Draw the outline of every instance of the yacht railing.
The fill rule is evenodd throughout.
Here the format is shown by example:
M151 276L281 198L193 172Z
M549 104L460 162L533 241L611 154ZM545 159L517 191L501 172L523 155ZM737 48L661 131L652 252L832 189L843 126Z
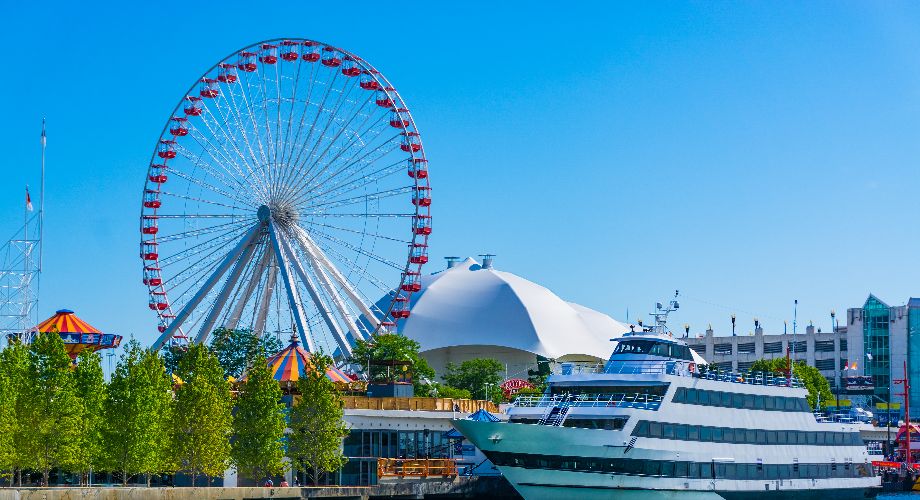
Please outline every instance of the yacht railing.
M522 395L517 397L513 403L516 407L552 407L560 405L565 401L569 407L605 407L628 408L651 410L658 410L663 400L662 396L637 393L613 393L609 394L582 394L570 396L566 402L566 395L547 396L543 395Z
M697 365L688 361L672 360L625 360L610 362L601 370L594 366L563 363L561 369L561 375L607 373L605 374L660 374L684 376L735 383L757 385L795 387L800 388L804 386L800 379L794 376L790 378L777 373L760 371L743 373L707 369L703 366Z

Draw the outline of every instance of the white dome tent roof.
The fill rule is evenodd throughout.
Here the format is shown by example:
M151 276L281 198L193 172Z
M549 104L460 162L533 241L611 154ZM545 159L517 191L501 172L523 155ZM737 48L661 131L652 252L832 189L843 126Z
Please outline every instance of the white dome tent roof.
M528 355L532 366L536 355L559 360L563 358L607 360L615 344L609 341L629 331L628 327L597 311L565 301L546 288L508 272L483 267L471 257L448 269L421 278L422 290L411 296L411 316L398 322L398 332L419 342L423 353L441 350L451 351L442 360L434 360L426 354L435 370L448 361L456 362L473 357L495 357L499 359L507 349Z

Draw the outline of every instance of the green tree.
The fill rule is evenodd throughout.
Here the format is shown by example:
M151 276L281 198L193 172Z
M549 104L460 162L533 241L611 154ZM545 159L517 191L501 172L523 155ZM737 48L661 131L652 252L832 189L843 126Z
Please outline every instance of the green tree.
M10 342L6 348L0 353L0 372L8 384L6 395L1 404L6 408L2 411L6 414L12 413L12 417L0 419L0 433L11 442L12 449L8 450L7 463L1 469L11 471L15 477L15 483L21 486L21 473L27 462L25 446L28 429L24 419L26 400L25 394L28 389L29 376L28 372L29 362L28 347L20 342Z
M230 439L232 432L232 401L229 384L225 378L224 371L215 355L208 347L201 344L192 344L178 366L177 374L183 382L176 391L175 424L176 431L174 445L182 469L190 473L193 486L198 475L205 475L209 479L223 474L230 464Z
M408 372L412 379L416 396L428 396L433 385L435 373L424 358L419 355L420 344L416 341L402 335L394 333L384 333L373 336L370 340L358 340L352 352L349 362L358 366L367 374L370 381L376 383L388 383L397 379L403 373L392 369L387 363L398 362L409 362Z
M121 473L122 484L126 484L131 477L138 474L146 474L149 486L151 474L172 472L176 470L176 460L171 441L173 410L172 381L164 366L163 359L157 351L142 349L136 340L131 339L125 348L110 381L104 406L104 412L106 423L103 432L106 468Z
M226 377L239 378L248 367L248 364L259 352L273 354L281 350L283 346L276 337L269 335L259 337L249 329L229 329L221 327L215 330L212 335L211 347L224 371Z
M467 389L460 389L442 384L437 384L433 389L432 394L442 398L467 399L472 399L472 394Z
M502 374L504 367L499 361L489 358L474 358L463 362L458 365L449 362L446 367L447 373L442 376L447 385L460 389L465 389L478 399L500 399L502 395L499 385L502 380Z
M793 369L794 374L803 384L808 391L807 400L812 409L820 409L827 405L834 397L827 380L816 367L807 365L805 361L800 360L794 362ZM789 367L786 358L774 358L755 361L750 370L786 374Z
M318 484L322 475L334 471L344 466L348 459L343 456L342 439L349 434L343 420L344 403L334 384L325 375L326 368L332 363L331 359L320 354L313 354L311 359L313 366L297 383L299 395L291 409L290 420L291 433L288 437L288 456L298 469L306 472L309 476L311 484Z
M103 453L104 448L102 431L106 424L104 416L104 408L107 389L102 368L101 358L96 352L85 350L78 355L74 375L77 396L82 402L83 412L81 419L82 427L80 433L80 451L75 465L81 474L81 484L88 484L90 471L104 468Z
M0 479L7 478L12 478L12 472L15 467L16 461L14 434L16 430L16 402L17 396L13 382L2 367L3 360L0 356Z
M27 466L42 472L42 484L47 485L51 469L57 467L67 470L75 466L80 454L80 439L82 404L77 396L70 358L67 354L61 336L55 332L36 334L29 348L28 379L26 387L22 418L27 425L23 447L27 454Z
M286 426L285 415L286 411L285 406L281 401L282 393L279 383L274 379L263 354L257 354L251 363L246 380L241 386L236 403L236 409L233 420L234 436L231 452L233 461L238 471L248 477L258 481L261 477L278 475L284 472L287 466L284 460L284 435Z

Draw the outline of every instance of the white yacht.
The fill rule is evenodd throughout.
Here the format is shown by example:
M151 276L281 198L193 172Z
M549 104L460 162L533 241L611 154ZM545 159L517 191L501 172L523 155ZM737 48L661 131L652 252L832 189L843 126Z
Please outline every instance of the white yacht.
M806 400L807 393L796 377L754 373L732 374L707 370L703 360L681 340L672 336L666 328L667 313L676 308L676 300L666 307L658 306L653 327L630 333L620 339L604 368L593 370L564 365L561 374L551 375L543 396L520 397L509 411L509 422L453 421L454 426L492 461L526 500L567 498L664 499L854 499L874 496L880 484L856 424L821 422L814 416Z

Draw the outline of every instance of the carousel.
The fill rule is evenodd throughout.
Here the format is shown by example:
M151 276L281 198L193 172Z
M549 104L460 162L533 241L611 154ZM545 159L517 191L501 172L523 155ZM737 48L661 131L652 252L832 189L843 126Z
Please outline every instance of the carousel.
M74 314L73 310L61 309L52 316L36 326L35 331L42 333L58 333L63 340L68 355L75 360L79 353L85 350L89 350L93 352L104 349L117 348L122 340L122 336L113 334L104 334Z
M286 347L266 360L274 379L278 381L284 391L289 394L296 391L296 383L309 371L314 369L310 353L302 347L296 334L291 336L290 343ZM340 369L330 365L325 372L326 377L335 384L338 389L344 391L354 391L360 382ZM245 375L241 380L245 382Z

